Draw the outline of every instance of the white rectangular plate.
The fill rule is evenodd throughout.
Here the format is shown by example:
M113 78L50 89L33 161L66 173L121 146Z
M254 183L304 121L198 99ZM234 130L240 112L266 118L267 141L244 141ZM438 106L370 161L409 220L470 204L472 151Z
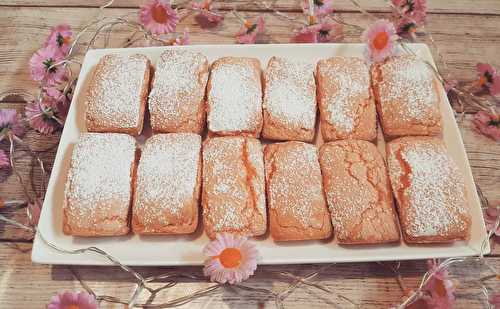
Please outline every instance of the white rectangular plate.
M111 53L129 54L138 53L144 54L155 64L161 53L168 48L183 48L202 52L211 61L223 56L245 56L259 58L264 69L269 58L276 55L313 62L320 59L338 55L363 57L364 44L270 44L268 45L199 45L176 47L163 47L91 50L86 54L64 129L61 138L47 190L39 225L39 230L49 242L66 249L74 249L92 246L99 247L128 265L198 265L203 263L202 247L209 241L200 227L195 234L186 236L140 236L132 234L121 237L83 238L64 235L62 231L62 207L64 195L64 188L73 145L77 142L80 133L85 131L85 113L84 100L86 89L94 68L102 56ZM261 238L255 239L260 255L259 264L282 264L400 260L478 255L486 233L480 205L469 164L454 114L443 91L443 97L441 109L443 122L443 137L450 154L464 174L468 193L468 202L472 216L471 236L469 240L445 245L431 245L409 246L403 243L388 245L366 246L339 246L335 240L275 243L268 234ZM31 258L35 263L58 264L104 265L110 264L106 259L94 254L62 254L51 248L36 235ZM414 43L411 47L417 55L433 64L432 57L427 45ZM384 143L379 132L379 147L384 154ZM490 253L489 243L485 253Z

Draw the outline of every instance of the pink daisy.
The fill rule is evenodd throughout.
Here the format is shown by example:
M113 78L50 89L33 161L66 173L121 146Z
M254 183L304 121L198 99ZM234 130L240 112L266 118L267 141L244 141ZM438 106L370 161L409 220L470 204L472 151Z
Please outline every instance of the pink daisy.
M367 47L367 54L369 58L374 62L380 62L391 56L395 54L395 42L397 38L396 31L393 24L389 21L385 19L379 19L363 32L362 36L362 40L366 43Z
M152 33L155 34L163 34L173 32L175 31L177 23L179 22L179 17L176 10L172 8L169 1L163 0L152 0L140 7L140 20L144 27Z
M50 97L57 101L57 106L58 116L61 120L65 120L68 110L69 110L70 100L68 97L69 93L65 95L64 95L62 91L55 87L46 87L48 88L44 88L46 94Z
M477 130L484 135L488 136L496 141L500 141L500 116L496 114L490 113L485 112L487 111L478 111L474 116L473 122Z
M4 151L0 149L0 169L7 168L10 166L10 161L8 156Z
M41 133L46 135L51 133L60 125L56 119L58 111L57 108L57 101L49 97L45 97L42 101L36 100L26 104L25 109L25 114L28 121L31 127Z
M25 130L24 126L21 123L15 109L0 109L0 141L7 137L8 134L11 133L18 137L20 137L24 134Z
M318 17L320 17L333 13L334 10L333 5L333 0L313 0L314 6L314 15ZM309 14L309 1L307 0L303 0L302 6L304 14Z
M221 22L225 17L221 14L212 10L212 0L204 0L200 2L191 2L191 8L198 13L195 17L199 23L204 25L207 23L215 25Z
M317 41L320 42L337 42L343 39L343 26L328 19L323 19L320 23L320 28L318 32L318 37Z
M97 302L94 296L86 292L74 292L66 291L56 295L52 297L51 302L48 304L47 309L98 309Z
M392 3L404 17L410 18L419 26L423 25L425 21L426 16L427 8L426 0L392 0Z
M488 64L482 63L478 63L476 66L479 78L478 82L481 87L488 89L491 95L494 96L500 93L500 76L497 72L495 68Z
M67 24L61 24L52 28L51 32L44 45L45 48L50 45L55 46L61 50L64 55L65 55L69 52L72 34L71 27Z
M45 82L48 85L53 85L59 83L65 79L66 75L66 71L62 65L53 67L53 65L63 60L64 56L57 46L49 45L40 49L34 53L30 60L30 69L33 80Z
M292 35L291 41L297 43L317 43L318 41L318 34L321 29L321 25L319 24L315 24L307 26L295 31L293 37Z
M429 294L423 298L431 308L441 309L452 308L455 302L455 298L454 294L455 290L455 285L453 281L448 278L448 270L442 269L434 273L434 274L424 287L424 290ZM428 260L428 265L429 271L434 271L439 268L439 264L434 260Z
M492 308L496 309L500 309L500 293L494 293L489 299L489 304L495 306Z
M500 209L497 207L491 206L484 210L483 212L486 228L488 232L495 228L496 221L498 217L500 214ZM494 231L494 235L499 236L500 236L500 226Z
M418 26L417 25L413 19L406 17L405 17L398 19L396 28L397 30L397 34L402 37L415 40L416 39L416 35L415 34L417 30Z
M222 283L228 283L232 284L241 282L247 279L253 274L257 267L257 260L258 252L254 244L248 241L247 238L226 233L216 235L216 239L207 244L203 250L204 254L208 258L205 260L204 273L205 276L209 276L211 281Z
M240 30L236 34L236 39L238 43L243 44L255 44L256 40L258 34L263 33L265 29L264 18L260 15L253 24L246 19Z
M38 197L32 202L28 202L27 209L28 216L29 222L32 226L37 226L38 224L41 212L42 204L43 206L43 201L39 198Z

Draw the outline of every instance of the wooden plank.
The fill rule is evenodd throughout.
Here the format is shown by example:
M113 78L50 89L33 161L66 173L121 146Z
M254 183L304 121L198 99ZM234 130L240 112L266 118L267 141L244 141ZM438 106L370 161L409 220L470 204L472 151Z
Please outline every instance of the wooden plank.
M32 150L36 151L43 162L47 172L47 180L48 180L55 156L60 135L59 131L50 136L42 135L31 129L24 134L23 140L29 144ZM41 171L26 148L23 146L16 145L15 160L16 170L20 173L24 183L28 186L30 196L34 197L35 193L32 189L32 183L39 194L41 193L42 177ZM5 200L19 200L26 201L24 193L18 179L11 169L0 170L0 197ZM10 225L6 225L2 222L0 225L0 240L28 240L32 238L32 232ZM0 213L10 219L26 224L28 221L25 208L19 209L4 208ZM24 112L24 103L9 103L1 102L0 108L15 108L21 116ZM1 143L0 148L9 154L9 143Z
M14 243L0 243L0 272L2 276L0 283L0 308L15 308L38 309L44 307L55 293L65 290L82 290L81 285L76 281L66 266L50 266L31 264L30 257L30 244ZM375 263L359 263L357 264L337 264L323 271L319 277L317 282L329 288L336 293L350 298L365 308L388 308L400 302L403 295L393 273L385 266ZM110 267L74 267L86 283L99 294L105 294L125 298L131 297L133 282L129 275L116 268ZM273 301L258 293L233 290L228 287L213 295L198 299L179 308L274 308ZM451 269L452 277L458 279L460 284L457 290L457 305L453 308L486 308L486 302L475 280L487 274L486 269L477 263L467 262ZM259 266L255 276L244 283L252 287L279 290L285 288L288 282L276 273L286 271L302 276L318 269L323 265L282 265L280 266ZM308 287L296 289L285 301L286 309L301 308L352 308L349 304L330 294ZM415 288L426 269L425 261L409 261L401 263L400 271L406 288ZM211 283L183 279L181 283L159 294L156 301L165 301L208 286ZM135 269L144 275L156 275L170 271L191 274L201 275L201 267L151 268L139 267ZM487 281L487 287L494 291L500 290L500 280ZM489 265L498 269L500 265L500 257L491 257L487 259ZM123 308L123 306L103 304L100 308Z
M433 13L486 14L500 14L500 6L497 0L482 0L478 1L458 0L451 1L441 0L428 1L428 12ZM28 0L7 0L2 2L1 6L25 6L58 7L98 7L108 2L107 0L91 0L83 2L78 0L42 0L38 1ZM230 10L234 9L241 10L263 10L262 1L246 0L225 0L221 1L214 1L214 7L223 10ZM273 9L284 11L301 11L301 0L267 0L266 2L273 5ZM391 11L386 0L356 0L366 10L374 12L386 12ZM358 8L349 0L334 0L334 7L337 12L356 12ZM111 7L134 8L145 2L141 0L115 0ZM182 6L190 1L178 1L172 0L173 4L178 3Z
M64 8L44 8L42 16L37 8L24 8L4 7L1 14L0 25L4 31L0 41L0 91L22 87L32 92L36 86L29 76L28 62L31 56L42 44L49 32L50 27L59 23L71 20L71 24L76 30L98 14L98 9ZM500 16L487 16L438 14L429 16L429 22L427 28L432 35L437 45L447 60L449 72L461 81L475 79L475 63L480 62L488 62L495 66L500 68L500 59L497 55L500 42L500 35L497 31L500 27ZM222 44L234 43L234 35L240 26L240 21L229 13L224 23L215 29L207 30L202 30L192 17L186 18L178 27L179 32L187 26L191 32L191 40L193 44L211 44L215 42ZM288 43L294 26L272 14L265 14L267 27L266 34L261 42L280 43ZM132 32L118 29L111 38L111 46L121 46ZM343 13L346 22L366 25L371 21L358 13ZM360 31L346 27L344 42L359 42ZM135 9L109 9L107 14L111 16L134 15ZM257 13L251 12L241 12L244 16L255 17ZM290 12L290 16L299 18L301 14ZM388 14L378 14L383 17Z

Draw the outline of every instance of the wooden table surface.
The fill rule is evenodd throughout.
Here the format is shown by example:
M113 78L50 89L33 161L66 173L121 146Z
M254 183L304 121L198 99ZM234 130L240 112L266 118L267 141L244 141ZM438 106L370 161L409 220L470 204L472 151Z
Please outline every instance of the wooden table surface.
M48 34L50 27L63 22L69 23L76 31L98 13L98 7L106 2L97 0L3 0L0 6L0 93L15 88L34 92L36 85L29 76L28 62L33 52L39 48ZM448 64L446 71L460 81L475 79L475 63L486 62L500 69L500 0L432 0L428 2L429 10L427 27ZM81 286L66 266L33 265L30 260L31 246L30 234L23 230L0 223L0 308L44 308L52 295L61 290L81 290ZM393 273L387 268L376 263L337 264L319 276L318 280L333 290L352 299L364 308L387 308L400 302L403 295ZM492 204L500 204L500 144L476 133L470 124L471 115L467 114L459 124L476 182ZM111 267L74 267L98 294L129 297L132 292L133 282L129 276ZM266 38L268 42L285 43L289 41L292 26L267 12L257 2L242 0L230 1L216 1L215 6L226 12L236 8L242 15L250 17L265 13L266 23ZM195 300L182 308L274 308L273 301L261 295L227 289L220 293ZM461 283L457 291L457 308L487 308L487 303L475 281L486 270L473 262L453 269L452 273ZM191 16L177 28L181 31L186 25L190 30L192 44L234 43L234 34L239 27L239 22L231 13L219 27L207 31L200 28ZM286 299L285 308L350 308L349 304L335 296L310 288L300 288ZM294 266L261 266L254 277L247 282L250 286L281 289L288 281L273 273L286 270L301 276L316 269L319 265L298 265ZM50 169L57 147L60 132L50 136L42 136L30 130L25 138L36 151L44 151L42 158ZM415 288L425 270L425 261L409 261L401 263L401 274L406 287ZM23 199L22 190L14 176L1 172L0 197L4 199ZM346 21L362 25L371 21L359 13L349 0L336 0L333 5ZM209 285L188 280L160 294L158 299L163 301ZM27 153L20 151L16 159L24 178L28 183L32 172L35 186L40 184L40 171L31 167L31 160ZM117 0L105 13L111 17L137 12L140 0ZM366 9L381 17L389 17L389 10L384 0L358 0ZM301 13L299 1L276 0L274 7L294 17ZM157 274L170 270L200 274L200 268L182 267L178 268L137 268L145 274ZM24 103L15 99L0 102L0 108L15 108L22 112ZM111 39L111 44L116 46L124 42L130 32L118 30ZM359 42L360 31L346 27L345 42ZM500 251L495 248L487 260L491 266L500 268ZM26 221L25 212L3 210L1 213L12 219ZM487 284L493 290L500 291L498 280ZM103 304L102 308L123 308L123 306Z

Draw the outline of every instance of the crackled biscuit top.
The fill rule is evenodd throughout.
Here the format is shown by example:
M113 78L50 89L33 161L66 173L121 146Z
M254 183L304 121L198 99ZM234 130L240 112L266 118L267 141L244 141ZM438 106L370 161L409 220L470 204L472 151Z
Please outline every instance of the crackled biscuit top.
M323 176L326 196L331 212L333 224L339 241L347 243L377 243L389 241L395 241L399 239L399 230L396 216L392 201L392 194L384 161L374 144L366 141L356 140L344 140L325 144L320 149L320 162Z
M470 217L468 213L464 180L462 175L454 161L450 158L442 141L436 138L426 137L404 137L393 141L388 144L388 162L392 187L400 207L400 218L405 228L407 234L413 237L438 236L445 236L451 234L462 234L467 231L470 224Z

